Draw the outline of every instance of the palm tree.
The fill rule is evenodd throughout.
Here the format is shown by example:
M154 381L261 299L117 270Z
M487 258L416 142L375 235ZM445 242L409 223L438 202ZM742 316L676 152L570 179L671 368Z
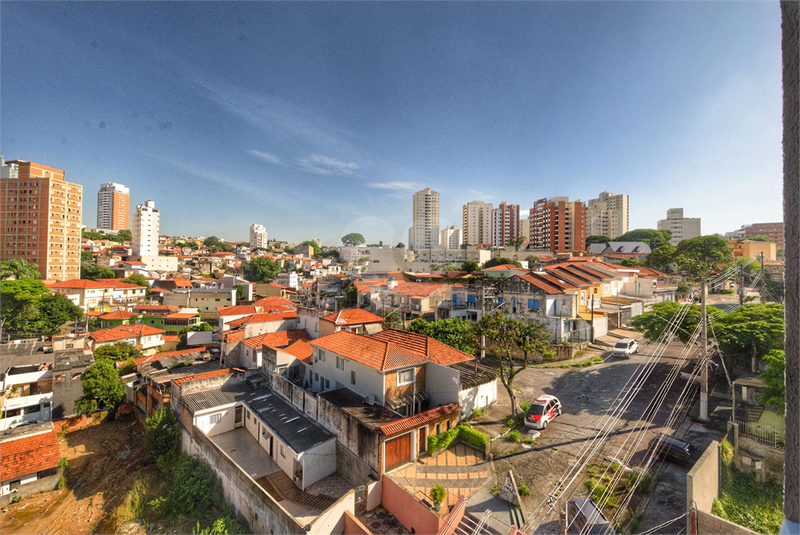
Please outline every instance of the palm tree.
M12 277L17 280L26 278L35 279L39 279L40 275L37 263L29 263L23 259L15 259L0 262L0 279L4 280Z

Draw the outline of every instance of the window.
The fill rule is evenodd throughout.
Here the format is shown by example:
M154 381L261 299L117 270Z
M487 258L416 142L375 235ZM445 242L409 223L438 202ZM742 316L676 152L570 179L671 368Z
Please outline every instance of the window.
M410 368L408 369L400 370L397 374L397 384L401 385L413 383L415 378L415 368Z
M317 382L319 381L319 375L318 373L314 373L314 381Z
M337 369L344 370L345 359L342 357L337 356L336 359L336 365Z
M356 373L355 371L351 371L351 384L354 385L356 384Z
M528 302L528 309L531 310L539 310L539 300L535 299L529 299Z
M281 456L285 458L286 456L285 447L282 443L279 448L280 454Z
M327 379L324 380L325 387L323 388L328 389L330 388L330 381Z
M325 351L320 349L318 355L318 360L322 362L325 362Z
M210 424L212 425L216 424L220 422L222 417L222 413L218 413L210 415L209 420Z

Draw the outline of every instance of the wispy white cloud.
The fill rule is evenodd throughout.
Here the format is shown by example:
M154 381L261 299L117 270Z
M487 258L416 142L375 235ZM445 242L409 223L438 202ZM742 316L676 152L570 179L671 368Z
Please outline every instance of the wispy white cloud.
M385 183L370 183L366 185L371 188L393 190L409 190L413 189L417 187L417 183L413 182L389 182Z
M472 189L471 188L470 192L475 198L477 200L489 200L494 199L494 196L486 194L486 193Z
M252 149L247 151L250 154L266 162L278 164L282 164L281 159L276 155L270 153L254 150Z
M313 173L324 175L354 175L360 168L359 164L346 162L319 154L312 154L304 158L298 159L294 162L301 167Z

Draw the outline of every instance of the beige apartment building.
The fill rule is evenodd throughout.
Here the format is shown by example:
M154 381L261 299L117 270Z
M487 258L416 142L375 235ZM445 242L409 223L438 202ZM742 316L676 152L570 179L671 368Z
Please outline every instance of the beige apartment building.
M37 264L43 279L60 281L80 278L80 269L82 201L82 186L65 181L65 174L62 170L22 160L4 161L0 156L0 242L0 257L4 260L18 258Z

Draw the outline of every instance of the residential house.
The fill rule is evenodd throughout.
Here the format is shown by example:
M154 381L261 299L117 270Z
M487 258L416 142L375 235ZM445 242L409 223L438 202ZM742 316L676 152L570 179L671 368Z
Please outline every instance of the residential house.
M58 466L61 455L56 433L52 422L47 422L12 430L3 434L0 438L0 506L6 506L14 499L23 497L36 493L56 489L59 479Z
M184 329L200 323L200 314L197 312L174 312L161 315L151 314L139 314L123 311L114 311L98 317L102 328L113 328L122 325L132 325L137 324L148 325L169 332L179 332Z
M121 325L111 329L102 329L95 331L90 334L92 341L92 349L94 350L105 345L112 345L119 342L125 342L130 344L142 351L143 355L150 355L157 352L164 342L164 330L151 327L147 325Z
M174 290L163 296L163 304L185 308L194 308L199 311L203 320L210 319L216 319L218 315L217 311L221 308L231 307L236 305L236 290L216 288L209 289L189 288L188 289Z
M347 330L358 334L362 333L373 334L381 330L385 319L362 309L357 308L353 309L345 309L325 315L319 319L319 337L325 336L341 330Z
M507 278L516 275L523 275L529 273L528 269L523 268L512 264L503 264L483 269L480 273L487 277L500 278Z
M78 300L77 305L81 307L86 312L100 308L109 309L114 303L114 287L106 283L89 280L79 279L72 279L64 281L58 282L46 285L52 292L56 292L67 295L78 295Z
M450 285L441 283L401 282L378 295L378 302L380 306L375 309L380 310L387 308L399 308L405 314L415 317L427 315L435 316L437 307L444 301L452 300L452 289Z
M749 258L754 259L763 257L763 261L775 261L777 258L777 247L775 242L756 241L745 239L743 240L736 240L728 241L727 244L732 253L734 260L741 258Z

